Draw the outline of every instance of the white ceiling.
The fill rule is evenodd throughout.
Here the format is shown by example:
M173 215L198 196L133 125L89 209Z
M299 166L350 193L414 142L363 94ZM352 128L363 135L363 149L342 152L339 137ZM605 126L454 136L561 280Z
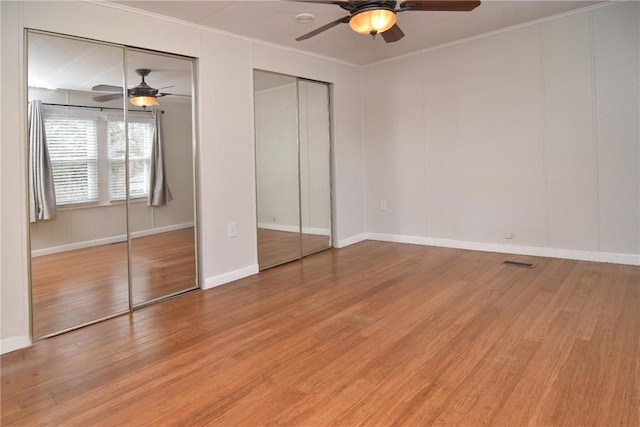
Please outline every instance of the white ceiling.
M407 36L395 43L386 44L382 38L356 34L346 24L342 24L308 40L296 42L295 38L323 25L349 14L337 5L266 0L258 1L130 1L111 0L122 5L178 19L244 36L298 49L360 65L364 65L516 25L586 7L601 2L584 0L562 1L513 0L509 1L483 1L479 7L470 12L407 12L398 14L398 24ZM295 23L294 16L304 12L315 15L315 22L308 24Z

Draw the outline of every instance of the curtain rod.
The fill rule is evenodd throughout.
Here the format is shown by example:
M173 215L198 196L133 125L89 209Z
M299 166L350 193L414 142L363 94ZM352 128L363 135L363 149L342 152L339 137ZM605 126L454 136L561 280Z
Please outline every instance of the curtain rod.
M116 110L123 111L123 108L113 107L89 106L69 104L49 103L43 103L43 105L50 106L72 107L79 108L98 109L102 111L105 110ZM128 111L145 112L149 113L153 110L142 110L132 109ZM164 110L161 110L161 113L164 114Z

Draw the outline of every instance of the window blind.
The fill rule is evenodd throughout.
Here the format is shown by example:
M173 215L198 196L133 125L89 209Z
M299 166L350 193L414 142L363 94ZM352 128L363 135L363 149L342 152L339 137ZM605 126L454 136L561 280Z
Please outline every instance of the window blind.
M49 153L52 166L57 205L64 205L94 202L98 200L97 151L97 124L95 119L79 118L68 118L52 117L45 119L45 129Z
M121 113L115 113L54 106L48 106L45 110L45 129L52 166L57 206L87 203L102 203L125 200L126 192L125 154L126 148L124 125ZM148 197L150 163L154 124L151 116L147 113L129 112L129 179L130 197L136 198Z

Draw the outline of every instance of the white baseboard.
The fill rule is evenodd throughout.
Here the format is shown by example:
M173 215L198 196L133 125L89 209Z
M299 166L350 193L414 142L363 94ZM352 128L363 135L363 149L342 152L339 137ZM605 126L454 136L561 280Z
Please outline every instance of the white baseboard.
M204 290L212 288L226 284L258 273L259 271L259 266L256 264L250 266L211 277L205 279L204 284L202 288Z
M31 251L32 257L36 257L75 250L123 242L126 241L126 235L119 235L110 237L91 240L46 248L34 250ZM130 234L134 238L143 237L166 232L174 231L195 226L193 222L177 224L145 230L137 231Z
M630 265L640 265L640 255L589 251L524 246L477 242L410 236L376 233L366 233L366 239L373 240L401 243L405 243L441 247L472 250L501 253L547 257L610 263Z
M336 248L343 248L363 241L367 240L367 233L363 233L358 235L353 236L343 239L338 240L334 246ZM376 239L371 239L374 240Z
M299 226L283 225L279 224L265 223L259 223L257 228L261 228L270 230L290 232L299 232L300 230ZM309 234L326 236L330 236L330 230L321 228L309 227L302 227L302 232L305 234Z
M0 340L0 355L31 346L32 344L31 339L26 336L20 336L16 337L12 337Z

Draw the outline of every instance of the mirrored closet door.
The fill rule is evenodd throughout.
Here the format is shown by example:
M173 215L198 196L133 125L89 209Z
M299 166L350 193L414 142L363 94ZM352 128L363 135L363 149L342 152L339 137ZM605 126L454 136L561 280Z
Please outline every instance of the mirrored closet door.
M330 142L329 89L328 84L259 70L254 70L256 158L258 262L260 269L267 268L297 259L327 249L331 247Z
M193 60L128 48L126 54L127 83L129 87L137 87L144 80L146 84L159 90L158 104L146 108L151 114L128 102L129 142L128 149L129 165L128 182L129 193L128 202L130 241L130 265L132 292L132 305L136 307L183 292L196 284L195 236L194 229L194 172L192 92Z
M329 105L329 84L297 79L299 118L299 164L301 208L301 225L302 255L309 255L331 247L331 210L330 175L330 128Z
M29 211L31 260L32 332L33 338L43 338L127 312L138 306L197 288L195 214L192 59L142 51L121 46L38 32L28 31L28 135L27 139Z

